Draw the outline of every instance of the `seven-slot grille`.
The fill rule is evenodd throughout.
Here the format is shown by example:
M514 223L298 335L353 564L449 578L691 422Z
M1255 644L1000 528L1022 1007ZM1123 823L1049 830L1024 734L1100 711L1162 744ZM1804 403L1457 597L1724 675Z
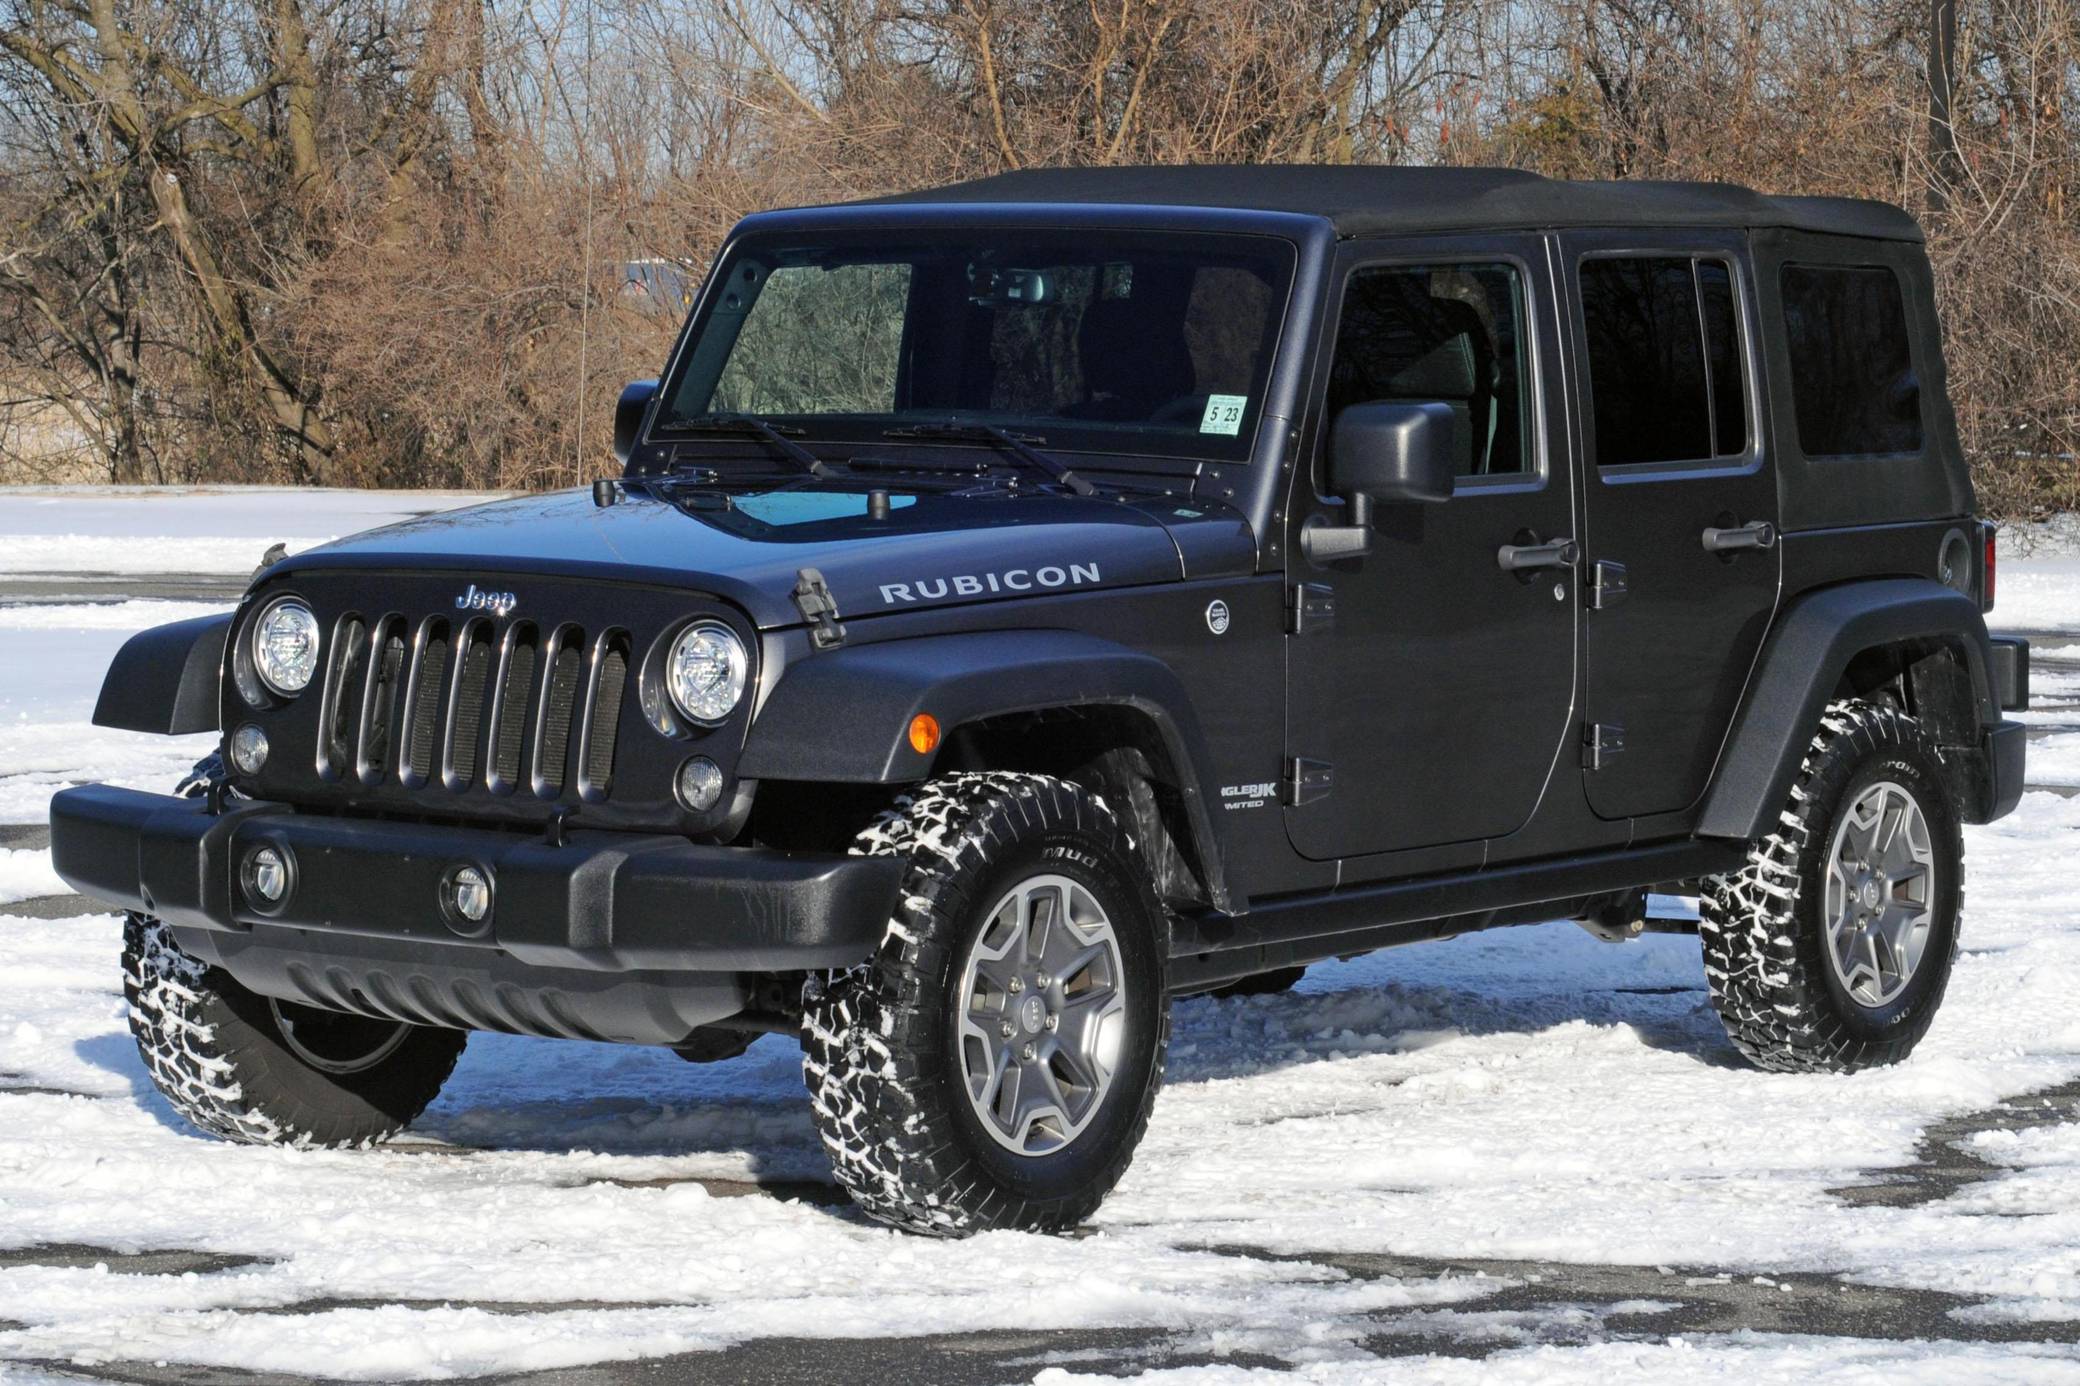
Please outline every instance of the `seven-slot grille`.
M610 789L631 645L628 631L614 627L593 634L573 624L542 626L519 620L499 630L491 619L416 618L392 612L379 617L345 616L338 621L328 646L317 741L319 772L329 779L459 794L481 787L496 793L530 793L546 801L564 797L567 787L588 800L606 799Z

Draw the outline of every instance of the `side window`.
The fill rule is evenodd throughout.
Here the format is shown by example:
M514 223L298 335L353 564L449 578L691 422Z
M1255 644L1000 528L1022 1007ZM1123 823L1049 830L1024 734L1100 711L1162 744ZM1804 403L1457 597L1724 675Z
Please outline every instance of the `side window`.
M714 411L780 415L834 412L880 413L892 409L908 296L910 266L901 264L857 264L832 267L786 266L772 272L743 324L736 345L706 407Z
M1602 466L1705 460L1738 456L1748 451L1748 398L1732 275L1725 261L1687 257L1616 257L1585 259L1579 271L1596 460Z
M1353 404L1373 402L1444 403L1453 409L1458 473L1464 475L1521 473L1530 469L1530 395L1523 327L1523 292L1519 271L1509 264L1467 264L1360 268L1352 274L1346 288L1328 387L1328 417Z
M1781 270L1783 309L1800 450L1810 457L1913 453L1923 449L1919 384L1912 365L1902 292L1897 276L1887 267L1793 265Z

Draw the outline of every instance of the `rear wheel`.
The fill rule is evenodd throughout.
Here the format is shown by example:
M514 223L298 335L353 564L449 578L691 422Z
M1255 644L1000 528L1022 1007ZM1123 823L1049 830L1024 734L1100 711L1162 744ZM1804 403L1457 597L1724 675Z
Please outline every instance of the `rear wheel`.
M1096 796L1072 783L1044 776L989 773L952 776L932 783L860 837L858 851L907 859L900 906L873 961L813 980L804 997L805 1073L820 1134L839 1180L870 1217L913 1230L949 1236L994 1228L1060 1229L1087 1218L1122 1175L1144 1130L1161 1080L1168 1030L1166 920L1124 827Z
M1957 943L1962 891L1962 843L1959 820L1944 778L1937 748L1914 719L1890 707L1850 699L1829 706L1773 834L1754 846L1743 870L1707 880L1700 898L1700 936L1712 996L1735 1047L1757 1065L1782 1072L1839 1072L1896 1063L1908 1055L1926 1032L1944 995Z

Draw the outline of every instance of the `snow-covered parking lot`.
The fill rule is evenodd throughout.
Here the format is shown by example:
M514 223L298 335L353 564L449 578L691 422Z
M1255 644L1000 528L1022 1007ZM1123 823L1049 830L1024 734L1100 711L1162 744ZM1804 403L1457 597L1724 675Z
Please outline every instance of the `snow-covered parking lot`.
M119 922L66 890L50 871L43 811L52 790L88 779L162 788L208 746L97 730L88 721L104 664L129 631L226 605L270 541L300 545L464 496L0 491L0 1380L262 1381L293 1377L414 1379L554 1373L557 1380L995 1382L1104 1377L1225 1382L1261 1372L1311 1382L2080 1382L2080 635L2080 545L2005 556L1995 625L2034 634L2032 789L2009 820L1966 831L1970 881L1962 956L1936 1028L1907 1065L1851 1078L1771 1076L1740 1067L1706 1001L1695 938L1665 934L1611 946L1561 922L1317 967L1292 995L1180 1004L1167 1086L1136 1164L1086 1235L924 1242L865 1223L830 1183L805 1110L795 1045L769 1037L733 1063L694 1067L667 1052L477 1035L437 1106L399 1143L354 1153L250 1149L201 1138L151 1090L126 1030L116 964Z

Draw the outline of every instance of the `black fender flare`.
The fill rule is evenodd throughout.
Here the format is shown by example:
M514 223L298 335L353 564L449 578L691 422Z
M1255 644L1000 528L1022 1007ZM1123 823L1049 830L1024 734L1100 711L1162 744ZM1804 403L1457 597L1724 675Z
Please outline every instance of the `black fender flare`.
M1163 742L1182 795L1209 897L1217 910L1238 912L1226 882L1216 806L1209 801L1203 771L1209 764L1204 736L1190 697L1172 669L1160 659L1099 637L1065 630L1012 630L927 636L853 645L814 655L785 669L752 723L738 770L747 779L902 784L926 778L933 758L912 748L907 731L916 715L928 712L948 734L964 725L1001 715L1094 705L1127 707L1147 716Z
M1696 830L1700 836L1752 840L1763 836L1779 811L1822 714L1854 657L1867 650L1910 640L1936 640L1957 649L1967 665L1982 729L1994 727L2001 719L1990 671L1991 651L1983 616L1974 600L1931 579L1882 579L1853 582L1808 593L1792 601L1775 623L1733 727Z
M187 734L219 730L219 685L233 612L159 625L134 634L120 647L105 677L91 721L99 726L164 735Z

